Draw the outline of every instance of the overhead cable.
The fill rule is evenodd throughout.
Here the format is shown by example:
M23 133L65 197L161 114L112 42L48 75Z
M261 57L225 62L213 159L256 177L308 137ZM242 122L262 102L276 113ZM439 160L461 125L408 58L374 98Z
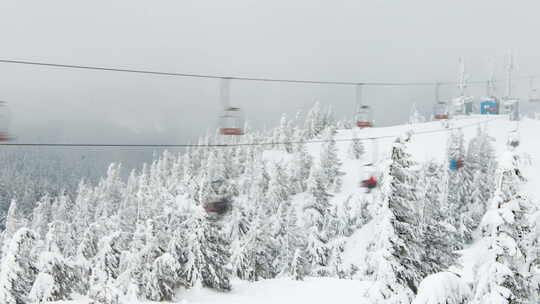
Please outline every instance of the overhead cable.
M394 138L400 136L400 134L394 134L392 135L376 136L352 138L340 139L319 139L303 141L297 141L275 142L272 141L244 143L214 144L117 144L83 143L12 143L0 142L0 146L11 146L34 147L67 147L74 148L78 147L97 148L225 148L247 146L268 146L277 145L300 144L325 143L330 142L346 142L368 140L390 138ZM453 127L431 130L412 132L412 135L436 133L465 128L491 122L492 121L502 119L506 117L500 117L492 119L485 120Z
M227 79L245 81L268 82L325 85L343 85L347 86L351 85L376 86L394 87L405 86L424 86L447 85L456 85L456 82L452 81L440 82L375 82L353 81L326 81L278 78L256 77L247 77L223 75L171 72L152 70L137 69L114 67L94 66L86 65L66 64L42 62L35 61L21 60L0 59L0 63L12 64L29 65L57 68L87 70L128 73L145 74L163 76L214 79ZM486 80L479 81L468 81L467 84L480 84L485 85ZM535 76L527 76L528 79Z

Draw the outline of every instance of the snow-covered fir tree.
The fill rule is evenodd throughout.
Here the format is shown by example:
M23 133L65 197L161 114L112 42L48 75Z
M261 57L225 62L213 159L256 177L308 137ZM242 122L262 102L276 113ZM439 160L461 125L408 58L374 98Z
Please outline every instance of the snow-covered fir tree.
M320 275L330 275L332 272L330 262L332 250L330 243L330 225L333 215L329 199L331 195L328 193L324 170L317 166L312 169L312 173L308 182L308 190L313 198L304 208L304 214L306 226L307 239L306 244L306 259L311 268L311 272Z
M365 152L365 149L362 140L358 138L358 134L354 129L352 132L352 140L349 146L348 151L348 156L352 159L360 159Z
M474 303L482 304L493 303L503 303L507 304L520 303L526 303L530 296L527 286L524 266L526 257L523 248L523 238L530 230L525 215L530 209L528 200L520 194L520 177L516 175L518 165L515 160L515 155L508 150L501 158L498 171L499 181L495 194L490 203L490 208L483 218L481 227L484 237L489 245L487 257L476 273L476 285Z
M422 262L423 245L418 228L418 215L415 211L419 201L417 190L418 177L413 167L414 163L406 151L406 144L402 138L398 138L392 148L390 161L384 173L382 183L380 209L375 219L377 223L376 235L372 243L368 245L368 252L365 269L365 276L369 277L378 282L378 287L372 290L372 298L391 303L410 303L418 288L419 283L426 274Z
M451 271L460 272L456 251L470 242L484 212L490 209L478 231L490 246L483 265L475 272L474 300L501 299L500 294L509 296L501 303L536 303L534 296L540 289L540 250L540 213L521 190L517 154L513 154L503 183L495 183L495 150L485 128L480 129L467 145L461 132L455 130L448 143L447 160L464 160L465 167L450 171L447 161L416 164L406 150L406 143L417 138L401 138L391 146L389 158L369 168L358 166L365 152L357 130L336 130L337 125L348 128L346 123L334 121L332 108L324 109L318 104L307 114L305 122L283 116L277 128L258 131L233 139L209 133L198 143L224 145L214 149L194 147L178 154L166 152L123 178L120 165L111 165L106 175L94 185L81 181L76 193L59 191L34 198L36 207L30 212L14 201L8 215L3 236L4 251L0 273L0 295L18 303L70 300L79 294L99 303L170 301L181 298L186 289L203 287L225 292L232 290L232 280L254 281L286 277L296 280L317 276L362 280L369 285L370 303L408 303L428 299L433 288L444 290L434 303L468 303L469 296L465 282ZM229 198L230 210L221 216L209 216L204 209L209 200ZM367 170L379 179L377 186L368 193L357 186ZM260 143L264 145L227 146L233 143ZM20 231L26 231L28 237L21 243ZM349 136L352 141L342 144L337 141ZM12 244L18 237L20 244L14 252ZM24 278L14 284L5 278Z
M420 226L424 248L422 256L422 263L427 273L435 273L446 269L451 266L456 264L458 255L455 253L453 243L456 238L456 230L448 216L450 211L447 202L446 184L447 172L444 167L434 162L429 162L423 169L422 183L424 192L423 199L420 205Z
M469 143L465 160L466 165L465 169L473 179L472 181L469 200L467 211L468 217L472 219L472 224L471 228L474 229L478 226L483 215L487 209L487 204L493 194L495 186L493 175L495 175L496 161L492 144L493 138L488 135L485 128L478 126L476 136L471 139Z
M339 158L336 143L334 139L335 132L336 130L332 127L328 127L325 132L324 137L326 141L323 145L321 150L320 161L320 167L322 170L323 178L327 188L332 192L339 192L341 187L341 175L343 174L340 170L341 166L341 162Z
M448 197L447 201L453 216L453 224L457 231L455 243L456 249L460 249L472 240L472 232L474 225L474 220L471 216L471 212L469 212L470 204L470 199L472 196L472 189L473 177L468 169L469 164L464 162L466 154L464 136L462 130L455 130L450 135L447 146L447 155L449 164L448 191ZM460 168L457 163L463 161L463 167Z
M30 230L26 228L22 228L15 232L15 233L10 241L1 263L0 276L0 302L7 304L24 304L29 302L29 295L37 274L38 273L37 260L35 249L36 243L36 235Z

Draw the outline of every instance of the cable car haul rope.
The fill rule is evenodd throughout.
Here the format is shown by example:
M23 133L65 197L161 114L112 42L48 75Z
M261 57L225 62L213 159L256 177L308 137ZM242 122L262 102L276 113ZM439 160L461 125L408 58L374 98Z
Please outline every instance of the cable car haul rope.
M394 134L390 135L367 137L326 140L320 139L304 141L298 141L276 142L272 141L266 142L238 143L224 144L103 144L81 143L14 143L0 142L0 146L10 146L49 147L84 147L137 148L187 148L191 147L204 148L222 148L248 146L266 146L277 145L300 144L325 143L333 141L338 142L348 142L360 140L368 140L390 138L394 138L399 136L402 134ZM479 125L502 119L507 117L499 117L497 118L482 120L476 122L448 128L443 128L439 129L413 132L413 135L429 134L433 133L446 132L450 130L455 130Z
M455 81L435 82L374 82L352 81L326 81L299 79L272 78L262 77L246 77L219 75L188 73L170 72L150 70L112 67L97 66L70 64L40 62L36 61L22 60L0 59L0 63L26 65L30 65L46 67L70 69L89 70L111 72L117 72L143 74L165 76L199 78L216 79L223 79L247 81L268 82L293 83L300 84L335 85L342 85L355 86L359 85L368 86L423 86L446 85L455 85ZM476 81L468 81L467 84L476 84L483 85L487 82L484 80L478 80ZM513 79L528 79L538 77L536 76L529 76L525 77L519 77ZM498 80L503 81L504 79Z

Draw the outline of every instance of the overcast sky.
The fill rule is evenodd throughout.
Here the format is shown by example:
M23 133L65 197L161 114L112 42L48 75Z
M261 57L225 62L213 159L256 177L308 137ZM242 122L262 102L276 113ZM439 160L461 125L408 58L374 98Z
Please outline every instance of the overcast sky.
M471 79L486 79L489 73L487 63L489 58L497 64L497 77L502 78L504 57L509 49L514 52L518 75L540 74L540 41L537 33L540 28L540 2L532 0L372 1L325 1L309 0L145 1L133 0L53 1L1 0L0 5L0 58L74 64L108 66L190 73L345 81L447 81L456 79L458 57L465 57ZM33 138L79 141L110 142L121 140L126 142L184 142L216 126L216 116L219 110L218 81L90 71L68 70L0 64L0 99L11 103L13 120L12 129L20 139ZM309 107L315 100L334 105L340 118L351 114L354 108L354 88L343 86L325 86L243 82L233 82L231 101L246 110L248 120L255 126L274 125L284 111L291 117L298 109ZM377 122L381 124L397 123L406 119L412 102L420 104L425 112L432 107L434 92L432 87L414 88L365 88L364 100L375 107ZM528 81L515 83L516 94L526 98ZM449 98L457 93L453 87L442 91L442 98ZM483 95L485 88L480 87L469 90L475 96Z

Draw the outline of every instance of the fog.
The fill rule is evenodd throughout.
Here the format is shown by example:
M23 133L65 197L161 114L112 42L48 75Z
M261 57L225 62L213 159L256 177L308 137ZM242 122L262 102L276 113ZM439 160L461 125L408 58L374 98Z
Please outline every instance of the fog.
M496 77L503 78L504 56L511 50L516 60L516 75L540 74L540 44L535 31L540 28L540 5L538 1L466 0L440 1L324 1L302 0L246 1L141 1L137 0L51 1L1 0L0 5L0 59L6 59L158 70L162 71L254 77L266 77L339 81L378 82L453 81L457 78L458 58L464 57L470 79L485 80L489 76L489 60L496 64ZM10 102L12 114L11 130L20 142L37 141L110 143L185 143L216 127L216 116L220 109L218 80L212 80L49 68L8 64L0 64L0 99ZM276 124L283 112L293 117L296 111L310 107L314 101L333 105L338 117L349 118L354 110L354 87L344 86L308 85L233 81L231 101L245 110L249 122L256 127ZM407 119L412 103L417 103L426 116L430 113L434 98L434 87L366 87L363 100L374 107L376 123L380 125L399 123ZM526 98L529 81L516 81L513 86L517 97ZM440 95L447 99L458 93L456 87L446 87ZM469 94L482 96L486 89L481 85L469 88Z

